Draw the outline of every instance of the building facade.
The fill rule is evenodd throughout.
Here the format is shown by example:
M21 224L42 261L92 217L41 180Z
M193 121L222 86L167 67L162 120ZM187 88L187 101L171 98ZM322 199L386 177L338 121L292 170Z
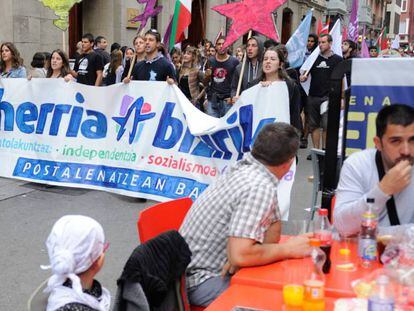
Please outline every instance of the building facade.
M400 44L404 46L407 45L414 46L414 0L402 0L401 5L401 13L399 29L400 40Z
M57 48L65 49L72 56L75 51L76 43L80 40L83 33L89 32L95 35L102 35L107 38L109 43L117 42L122 45L132 46L132 40L137 32L137 25L132 25L128 22L133 16L142 12L145 6L134 0L84 0L72 8L69 15L69 31L63 32L52 24L56 16L52 10L43 6L39 0L0 0L0 11L3 12L2 24L0 28L0 42L13 41L17 46L25 60L25 65L29 64L34 53L38 51L51 51ZM188 40L194 45L203 38L213 40L221 29L227 29L231 22L211 9L212 7L234 1L230 0L193 0L192 7L192 22L188 31ZM274 12L274 19L282 42L285 43L294 31L310 8L314 8L313 29L314 32L316 25L315 21L319 18L324 19L326 12L326 0L288 0ZM174 10L175 0L158 0L156 5L162 5L163 9L159 15L148 22L146 28L156 28L160 33L164 34ZM241 44L241 39L236 44Z

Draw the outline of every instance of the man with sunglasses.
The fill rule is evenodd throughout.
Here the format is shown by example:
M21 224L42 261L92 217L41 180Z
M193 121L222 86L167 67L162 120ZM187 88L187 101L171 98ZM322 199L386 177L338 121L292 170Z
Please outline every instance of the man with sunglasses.
M175 75L175 71L173 66L158 50L161 41L161 37L158 31L154 29L149 29L145 34L145 51L146 55L144 60L137 63L134 67L132 71L131 78L132 80L149 81L166 81L171 84L176 80ZM124 82L128 84L129 79L125 77Z

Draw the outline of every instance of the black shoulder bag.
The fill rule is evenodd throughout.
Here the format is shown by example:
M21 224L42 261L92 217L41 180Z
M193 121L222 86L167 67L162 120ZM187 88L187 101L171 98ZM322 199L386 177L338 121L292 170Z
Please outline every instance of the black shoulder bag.
M386 203L387 211L390 222L392 226L400 225L400 223L396 208L395 201L393 196L391 196L391 197ZM380 182L381 181L385 174L385 172L380 151L376 151L375 159L378 173L379 177Z

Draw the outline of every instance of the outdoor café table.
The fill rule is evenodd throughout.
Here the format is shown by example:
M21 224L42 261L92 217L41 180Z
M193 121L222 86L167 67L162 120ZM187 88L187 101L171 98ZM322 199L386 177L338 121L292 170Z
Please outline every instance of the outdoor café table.
M260 310L278 311L283 310L283 296L281 290L237 284L232 285L215 300L204 310L209 311L231 311L235 306L239 307L254 308ZM326 311L333 310L335 298L325 297Z
M231 279L231 285L246 285L255 287L259 287L271 289L282 290L283 286L286 282L284 279L284 269L287 265L291 269L296 269L303 272L305 277L309 270L306 264L306 259L290 259L286 265L286 260L266 265L240 269ZM336 298L345 297L356 297L351 286L352 281L366 276L376 269L381 267L380 262L375 262L372 268L364 269L358 265L357 248L357 242L355 241L349 244L351 253L350 257L352 262L355 263L356 270L350 272L340 271L336 269L337 262L338 264L340 243L339 241L333 241L331 252L331 266L330 273L325 275L325 292L327 296ZM281 241L287 240L288 236L282 236Z

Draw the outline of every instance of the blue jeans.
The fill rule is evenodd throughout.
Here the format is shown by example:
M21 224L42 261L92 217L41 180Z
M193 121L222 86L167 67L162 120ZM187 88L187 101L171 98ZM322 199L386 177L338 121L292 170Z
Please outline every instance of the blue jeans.
M223 292L229 287L230 281L230 276L223 277L219 276L217 277L213 277L194 287L188 290L188 296L190 304L193 305L206 307L212 302Z
M220 118L226 114L228 110L232 107L232 105L227 103L227 101L223 99L217 99L216 101L208 100L207 110L207 114L214 117L219 118Z

